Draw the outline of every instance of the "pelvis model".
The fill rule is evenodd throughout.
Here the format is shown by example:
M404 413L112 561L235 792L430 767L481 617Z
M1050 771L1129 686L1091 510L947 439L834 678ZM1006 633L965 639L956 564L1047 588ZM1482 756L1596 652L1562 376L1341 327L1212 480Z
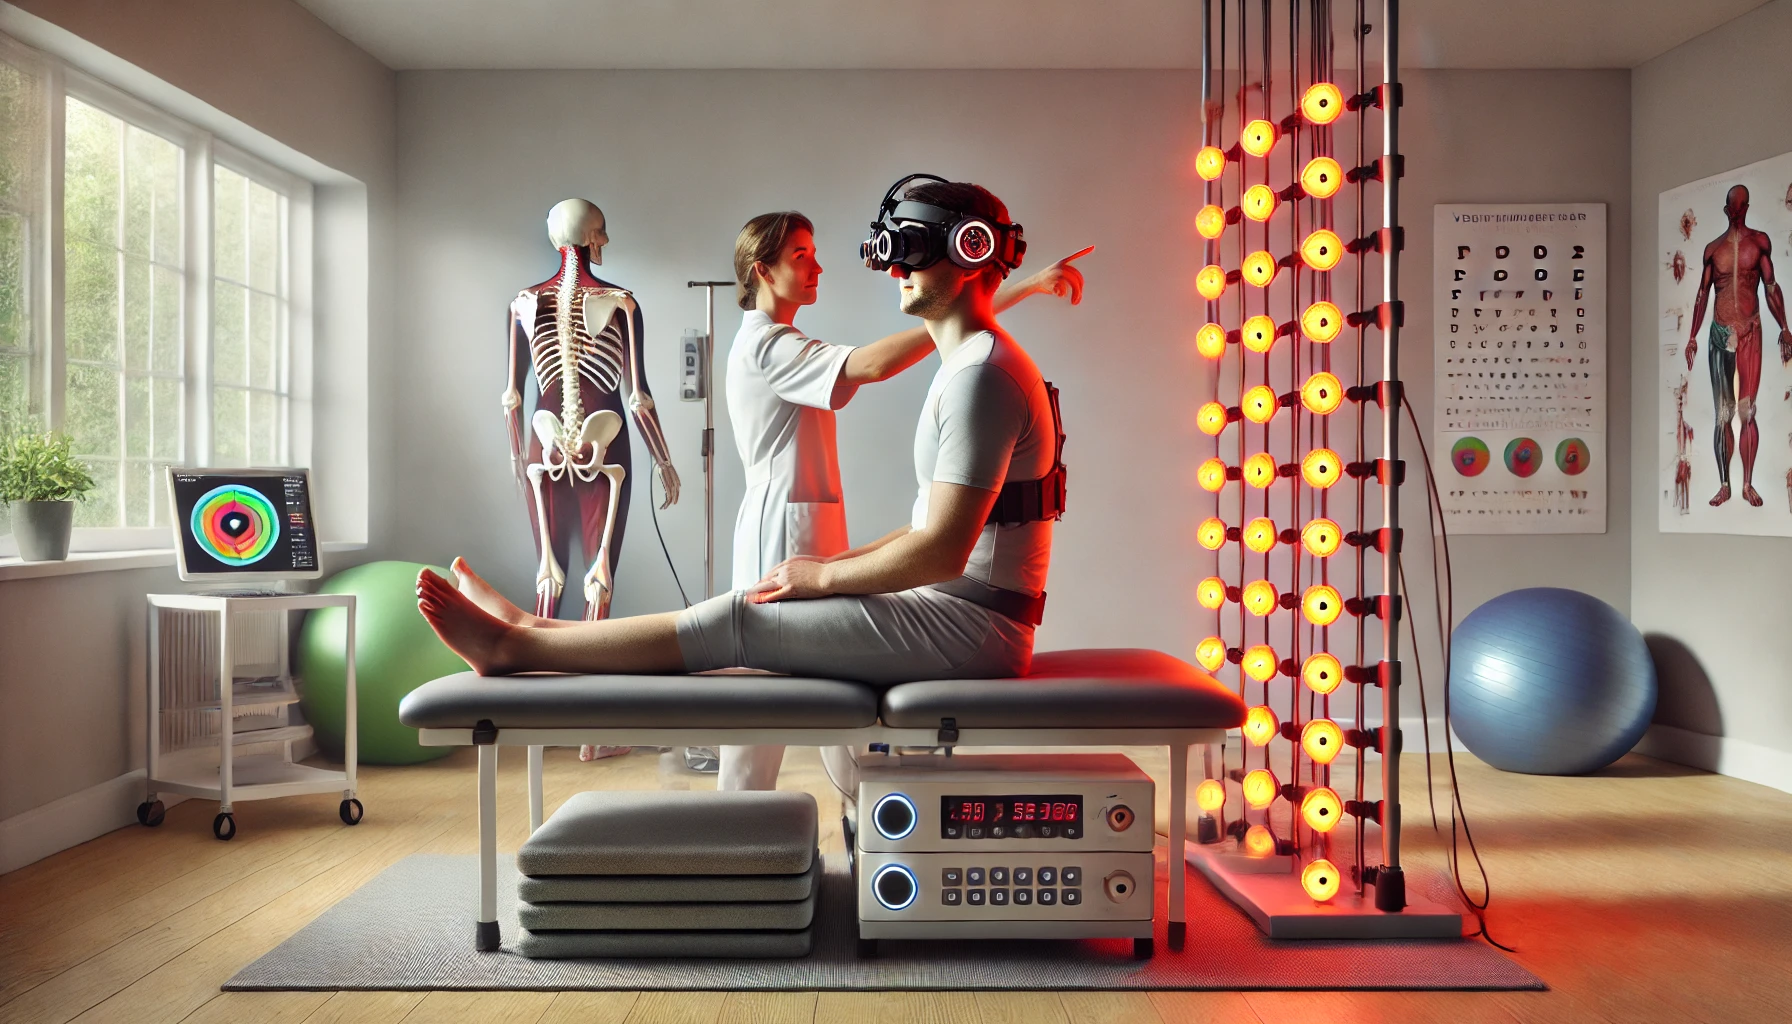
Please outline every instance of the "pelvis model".
M590 265L601 264L602 249L609 241L602 212L588 201L573 199L558 203L548 214L549 236L561 255L560 271L550 280L521 291L510 307L509 377L500 401L509 427L513 468L528 491L528 507L539 557L535 614L555 617L562 599L574 528L581 534L583 555L591 564L583 579L584 618L607 618L629 502L630 442L622 412L625 403L654 461L665 492L663 508L678 501L679 482L643 371L642 316L631 293L592 276Z

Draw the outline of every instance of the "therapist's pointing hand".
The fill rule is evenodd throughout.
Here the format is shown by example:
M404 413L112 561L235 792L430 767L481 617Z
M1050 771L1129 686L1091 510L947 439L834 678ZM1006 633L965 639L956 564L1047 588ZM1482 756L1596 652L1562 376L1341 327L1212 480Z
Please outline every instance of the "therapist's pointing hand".
M1033 291L1038 294L1049 294L1060 298L1068 297L1072 305L1080 304L1085 281L1080 269L1072 265L1074 261L1094 251L1095 246L1089 246L1052 264L1034 275L1029 282Z
M802 559L792 559L779 564L760 581L747 589L748 597L759 604L792 599L809 599L829 596L832 592L825 584L826 567L824 563Z

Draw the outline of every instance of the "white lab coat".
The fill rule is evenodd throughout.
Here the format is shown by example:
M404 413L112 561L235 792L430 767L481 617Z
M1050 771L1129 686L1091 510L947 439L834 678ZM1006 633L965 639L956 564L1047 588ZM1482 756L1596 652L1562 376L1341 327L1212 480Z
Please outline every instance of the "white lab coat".
M776 323L765 313L754 310L746 312L729 354L726 387L728 410L747 485L735 527L732 580L734 590L751 586L782 561L797 554L832 555L847 550L848 542L839 474L834 412L851 398L857 387L839 383L840 374L852 348L810 339L793 327Z

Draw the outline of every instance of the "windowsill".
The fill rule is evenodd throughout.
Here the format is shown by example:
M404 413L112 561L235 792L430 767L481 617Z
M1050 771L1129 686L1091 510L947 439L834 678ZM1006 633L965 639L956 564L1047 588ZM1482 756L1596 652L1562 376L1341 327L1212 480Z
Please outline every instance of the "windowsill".
M171 566L176 564L173 548L116 551L72 552L65 561L26 562L16 557L0 557L0 581ZM335 541L321 544L322 552L326 554L366 550L367 544L362 542Z

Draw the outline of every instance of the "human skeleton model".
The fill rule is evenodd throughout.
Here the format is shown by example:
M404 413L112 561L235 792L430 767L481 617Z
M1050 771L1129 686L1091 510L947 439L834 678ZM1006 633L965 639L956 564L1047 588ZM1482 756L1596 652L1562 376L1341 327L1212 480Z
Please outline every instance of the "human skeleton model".
M513 467L529 492L529 510L539 556L535 614L552 618L562 598L573 530L581 531L584 556L591 564L583 579L584 619L607 618L630 492L630 447L622 412L625 401L653 459L666 494L662 508L678 501L679 482L642 368L642 318L631 293L594 278L587 265L601 263L602 247L608 243L602 211L582 199L557 203L548 217L549 236L561 255L561 268L554 278L520 292L511 305L509 377L500 401L509 427Z
M1749 201L1748 188L1738 184L1728 191L1724 208L1728 221L1727 231L1705 247L1690 337L1685 350L1688 369L1692 369L1709 290L1715 290L1708 359L1717 422L1714 443L1721 488L1708 504L1718 507L1731 499L1730 462L1737 438L1731 421L1741 420L1740 444L1743 473L1742 498L1751 506L1762 506L1763 500L1751 483L1759 442L1756 406L1761 375L1762 333L1758 291L1764 289L1767 306L1780 326L1779 346L1782 363L1792 362L1792 330L1788 330L1784 296L1775 278L1769 236L1745 224Z
M1694 436L1693 430L1684 417L1685 401L1689 382L1683 377L1678 386L1673 389L1676 404L1677 418L1676 432L1677 458L1675 469L1675 499L1680 515L1689 514L1691 466L1687 453L1687 446Z

